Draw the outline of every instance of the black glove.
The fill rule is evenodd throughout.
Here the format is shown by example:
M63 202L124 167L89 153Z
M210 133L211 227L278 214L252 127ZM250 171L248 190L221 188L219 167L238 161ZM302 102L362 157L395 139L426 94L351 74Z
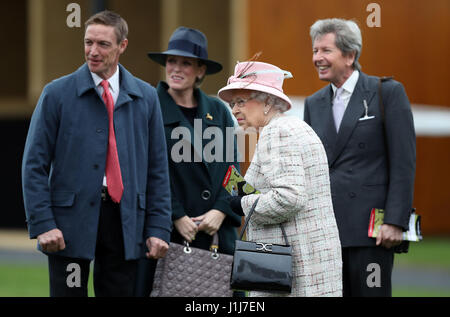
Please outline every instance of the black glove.
M228 198L227 199L233 212L240 216L245 216L241 205L241 201L243 197L244 196L231 196Z

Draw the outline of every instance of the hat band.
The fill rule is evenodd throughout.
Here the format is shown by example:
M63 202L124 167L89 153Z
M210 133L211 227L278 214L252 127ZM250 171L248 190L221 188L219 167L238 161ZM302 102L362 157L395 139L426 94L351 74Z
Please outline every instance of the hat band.
M260 71L255 71L240 75L241 76L234 75L229 77L227 84L238 83L242 83L246 85L249 85L253 83L273 88L283 93L282 87L284 79L293 78L292 74L288 71L282 70L258 70ZM278 79L278 84L271 81L270 83L263 79L262 80L254 79L248 79L248 77L254 77L252 76L259 77L256 75L268 74L272 74L270 73L280 74L284 77Z
M175 49L185 51L190 53L203 59L207 59L208 57L207 50L206 52L205 48L190 41L184 40L173 40L171 41L170 41L168 46L168 50Z
M261 71L256 71L241 75L238 78L242 79L247 77L259 74L275 73L279 73L283 74L283 79L286 79L293 78L292 74L288 71L282 70L259 70Z

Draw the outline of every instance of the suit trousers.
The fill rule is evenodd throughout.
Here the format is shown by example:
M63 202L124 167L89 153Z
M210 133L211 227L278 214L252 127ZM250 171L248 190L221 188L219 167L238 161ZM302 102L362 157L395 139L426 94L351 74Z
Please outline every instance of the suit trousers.
M107 195L107 198L102 200L100 212L95 255L93 281L95 296L99 297L114 296L134 296L134 291L137 262L136 260L125 260L123 238L119 204L114 203ZM48 255L50 287L50 297L84 297L88 295L87 287L90 268L90 260L70 258L56 255Z
M141 258L138 262L137 269L137 276L135 290L134 296L138 297L149 297L153 288L153 284L155 271L157 264L157 260L145 258Z
M393 249L387 249L380 246L374 247L346 247L342 248L343 271L343 297L392 297L392 283L391 281L394 257L394 253Z

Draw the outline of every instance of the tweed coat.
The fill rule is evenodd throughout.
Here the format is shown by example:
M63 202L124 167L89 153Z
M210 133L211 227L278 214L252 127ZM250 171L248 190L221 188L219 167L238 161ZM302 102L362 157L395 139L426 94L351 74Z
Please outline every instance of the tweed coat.
M293 288L290 296L342 296L342 268L341 247L331 199L330 186L326 153L320 140L313 130L303 121L295 117L282 115L274 118L263 128L250 166L245 176L246 181L255 186L262 194L244 196L241 203L245 214L248 214L253 203L259 196L260 198L250 221L247 234L248 240L279 244L284 244L279 224L283 223L287 234L288 242L293 248ZM284 294L256 292L250 292L250 296L275 296Z

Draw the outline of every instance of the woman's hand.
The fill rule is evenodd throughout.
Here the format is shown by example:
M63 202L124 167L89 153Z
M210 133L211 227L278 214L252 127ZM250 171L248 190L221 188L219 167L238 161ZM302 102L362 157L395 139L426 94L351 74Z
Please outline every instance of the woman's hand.
M203 231L212 236L213 235L218 231L222 223L226 216L224 213L218 210L214 209L213 209L200 216L192 218L193 223L194 222L200 222L198 229L199 231Z
M174 225L177 230L180 234L186 241L190 243L194 240L196 235L198 231L198 227L190 217L186 216L183 217L178 219L174 221Z

